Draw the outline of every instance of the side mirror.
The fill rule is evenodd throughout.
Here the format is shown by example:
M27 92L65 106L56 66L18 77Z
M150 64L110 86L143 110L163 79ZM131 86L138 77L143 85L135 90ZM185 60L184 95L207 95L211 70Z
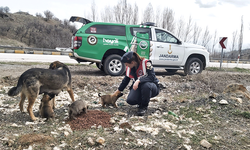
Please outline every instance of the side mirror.
M178 40L177 43L179 45L183 44L182 43L182 41Z

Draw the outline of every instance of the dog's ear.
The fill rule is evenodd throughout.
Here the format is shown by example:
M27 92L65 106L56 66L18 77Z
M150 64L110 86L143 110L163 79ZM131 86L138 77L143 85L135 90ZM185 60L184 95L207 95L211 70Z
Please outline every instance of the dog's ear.
M54 62L50 64L49 69L53 69L52 70L56 68L56 63Z
M65 66L65 64L60 62L61 61L53 61L55 62L51 63L49 69L53 69L51 70L56 69L57 69L61 67L65 67L68 68L66 64Z

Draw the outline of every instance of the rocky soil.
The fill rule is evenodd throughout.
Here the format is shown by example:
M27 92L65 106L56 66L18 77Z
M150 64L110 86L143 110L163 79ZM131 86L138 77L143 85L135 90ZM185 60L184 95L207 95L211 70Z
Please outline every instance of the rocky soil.
M206 149L250 149L250 100L242 93L233 92L225 94L222 93L228 84L235 83L243 84L248 90L250 85L249 74L243 73L222 72L214 71L205 71L201 74L192 76L183 76L183 72L179 71L174 74L170 74L161 69L156 69L156 74L162 85L161 93L156 97L151 99L148 110L147 115L143 117L135 116L136 108L129 106L126 102L126 97L129 91L128 89L123 90L124 95L117 101L119 108L108 107L103 109L99 103L98 93L109 94L114 93L124 76L115 77L107 76L94 65L68 65L72 74L73 87L76 100L84 100L88 103L89 107L88 113L79 115L77 119L72 121L68 120L68 105L72 102L67 92L63 91L56 97L56 101L55 118L47 121L39 117L38 108L40 103L41 95L37 99L33 108L35 116L39 118L36 122L32 122L26 110L28 103L24 103L25 112L21 113L18 105L21 96L11 97L7 96L7 92L12 86L16 86L18 78L25 70L36 67L43 68L48 68L50 64L36 64L0 63L0 114L1 118L0 129L0 149L51 149L55 150L62 149L106 149L110 150L125 149L175 149L188 150L195 149L199 150Z

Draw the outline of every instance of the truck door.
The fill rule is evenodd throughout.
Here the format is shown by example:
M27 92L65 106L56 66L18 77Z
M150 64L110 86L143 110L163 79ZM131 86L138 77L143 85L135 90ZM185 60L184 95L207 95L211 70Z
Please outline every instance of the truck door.
M185 48L178 39L171 34L166 31L158 29L155 29L154 48L152 57L150 57L154 65L159 66L174 66L179 65L182 63L185 51L184 50Z
M129 43L129 49L136 52L142 57L146 58L147 59L149 58L150 48L150 41L152 36L151 35L151 28L147 27L148 26L143 27L135 26L130 26L129 29L126 30L130 32L128 33L127 31L127 38Z
M136 52L142 57L147 58L145 59L149 59L150 45L149 38L149 34L147 33L141 32L137 32L136 35L137 44L137 48Z

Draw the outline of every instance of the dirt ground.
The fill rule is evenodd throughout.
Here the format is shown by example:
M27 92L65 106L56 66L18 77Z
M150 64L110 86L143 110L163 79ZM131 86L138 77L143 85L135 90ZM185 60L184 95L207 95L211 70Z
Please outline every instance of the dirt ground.
M156 75L162 84L161 91L157 97L151 99L146 117L138 117L134 116L135 108L130 106L126 102L126 97L129 91L127 87L123 92L124 94L117 102L119 108L113 108L111 107L103 108L98 104L99 100L98 93L112 94L118 87L124 76L113 77L106 75L94 65L68 65L72 75L73 88L76 99L88 101L90 114L93 120L89 121L84 118L84 114L79 116L78 120L68 122L67 117L67 105L72 101L64 95L57 97L56 118L45 122L42 120L32 123L27 112L21 113L18 106L20 96L12 98L6 95L7 90L12 86L16 86L18 78L25 70L36 67L43 68L48 68L49 63L34 64L0 63L0 110L1 120L0 127L1 131L0 136L0 149L22 149L31 146L35 149L144 149L231 149L250 149L250 103L248 98L242 93L236 93L234 92L227 94L222 93L226 86L233 83L241 84L248 89L250 85L249 74L245 73L226 72L216 71L203 71L202 74L190 76L184 76L183 71L179 71L173 74L168 73L163 69L155 69ZM44 137L50 136L49 140L44 140L29 142L20 142L23 136L31 135L35 134ZM103 112L105 118L111 118L108 124L107 120L104 121L107 126L102 127L100 122L96 123L93 118L98 119L92 112L99 111ZM38 116L38 110L39 100L37 100L37 106L33 110L35 115ZM97 143L100 136L105 139L104 144ZM229 104L220 104L220 100L225 100ZM71 131L66 131L67 124L71 126ZM178 117L168 114L169 111L174 112ZM123 122L127 122L128 128L124 127ZM206 141L208 145L203 145L202 140ZM103 117L99 117L99 121L103 120ZM90 122L94 122L92 126ZM45 146L40 145L45 143Z

